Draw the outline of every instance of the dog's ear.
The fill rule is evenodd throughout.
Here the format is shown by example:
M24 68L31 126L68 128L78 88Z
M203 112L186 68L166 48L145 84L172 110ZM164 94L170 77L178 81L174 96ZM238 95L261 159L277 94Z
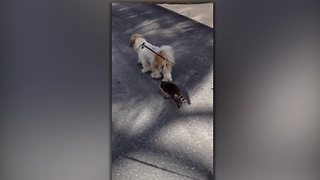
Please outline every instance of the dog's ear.
M129 45L129 47L133 47L133 46L135 43L135 39L131 39Z

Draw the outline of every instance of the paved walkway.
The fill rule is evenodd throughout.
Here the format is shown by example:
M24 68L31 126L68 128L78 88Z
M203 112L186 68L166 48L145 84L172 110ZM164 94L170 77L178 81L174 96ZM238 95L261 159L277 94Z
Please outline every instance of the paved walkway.
M157 4L160 6L170 10L184 16L192 19L196 21L206 25L212 28L213 28L214 22L213 16L214 12L214 8L213 3L203 3L201 4Z
M156 5L135 3L113 3L112 8L112 129L112 180L144 180L209 179L213 178L213 29L209 27ZM148 41L156 45L172 45L176 53L176 65L173 70L173 78L175 83L188 92L192 105L185 106L178 110L175 104L163 98L158 87L161 80L154 80L147 74L141 74L141 65L137 65L137 57L133 50L128 45L130 36L137 32L144 34Z

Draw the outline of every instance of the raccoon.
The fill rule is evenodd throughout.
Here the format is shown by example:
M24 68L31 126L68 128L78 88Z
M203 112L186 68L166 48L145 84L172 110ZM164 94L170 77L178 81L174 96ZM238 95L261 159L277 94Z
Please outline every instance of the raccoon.
M181 91L178 87L178 86L172 83L164 81L162 81L159 87L160 87L160 89L164 95L164 98L167 99L173 99L176 103L179 109L182 105L182 104L187 103L187 102L184 96L183 96Z

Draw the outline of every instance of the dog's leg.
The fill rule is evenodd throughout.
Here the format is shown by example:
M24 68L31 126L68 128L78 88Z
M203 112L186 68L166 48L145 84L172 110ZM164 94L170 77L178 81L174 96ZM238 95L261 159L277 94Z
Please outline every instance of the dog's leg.
M142 60L142 64L143 68L141 71L143 72L141 73L146 73L150 71L151 69L149 64L144 60Z
M142 64L141 58L138 58L137 62L138 64Z
M142 64L142 59L141 61L142 57L141 58L140 54L138 54L138 58L137 62L138 64Z
M171 69L169 68L164 68L162 72L163 74L163 81L166 81L171 82L172 80Z
M161 78L161 75L160 70L158 66L154 64L151 70L152 70L151 77L155 79Z
M153 72L151 73L151 77L155 79L161 78L160 70L156 69L152 69Z
M161 78L161 69L163 65L162 59L159 58L161 57L155 56L151 64L152 64L152 72L151 77L155 79ZM162 53L161 51L160 53Z

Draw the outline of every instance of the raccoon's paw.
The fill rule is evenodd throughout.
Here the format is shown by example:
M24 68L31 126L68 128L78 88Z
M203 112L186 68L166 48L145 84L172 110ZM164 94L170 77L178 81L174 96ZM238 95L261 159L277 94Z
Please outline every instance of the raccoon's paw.
M169 100L171 98L169 97L164 96L164 99Z

